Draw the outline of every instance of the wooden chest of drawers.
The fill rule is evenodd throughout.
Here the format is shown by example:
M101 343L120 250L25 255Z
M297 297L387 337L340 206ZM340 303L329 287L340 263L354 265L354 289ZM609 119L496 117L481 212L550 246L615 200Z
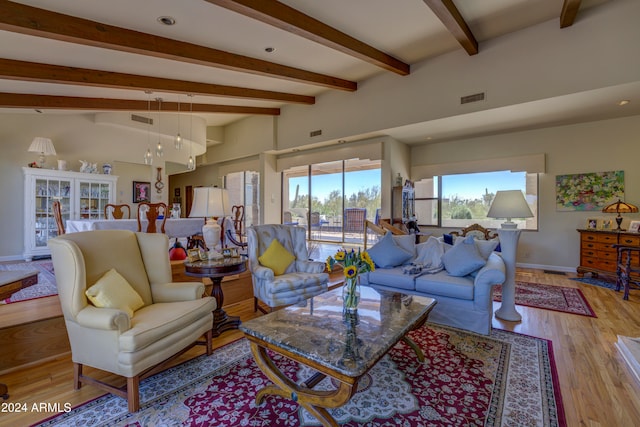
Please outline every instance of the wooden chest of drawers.
M580 238L580 265L577 269L578 276L583 277L585 273L590 272L595 278L599 274L603 274L612 276L616 276L617 258L617 250L612 246L616 244L621 244L629 246L640 246L640 235L636 233L630 233L610 231L583 230L579 228ZM639 265L639 260L637 259L632 261L634 265Z

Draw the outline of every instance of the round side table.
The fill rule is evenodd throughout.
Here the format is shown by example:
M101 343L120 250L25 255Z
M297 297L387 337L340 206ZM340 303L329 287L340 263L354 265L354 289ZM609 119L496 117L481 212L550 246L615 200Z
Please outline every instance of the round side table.
M211 294L216 300L217 306L213 313L213 323L212 328L213 336L216 337L226 330L237 329L241 322L239 317L235 316L229 316L222 308L224 301L224 297L221 285L222 277L243 273L246 269L246 257L235 257L225 258L218 260L196 261L192 262L188 261L184 262L185 268L185 274L194 277L207 277L211 279L213 284Z

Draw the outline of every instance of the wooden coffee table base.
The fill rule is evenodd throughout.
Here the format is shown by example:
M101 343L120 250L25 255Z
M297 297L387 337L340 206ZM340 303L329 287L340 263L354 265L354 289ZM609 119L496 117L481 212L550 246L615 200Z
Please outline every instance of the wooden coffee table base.
M250 343L252 352L257 365L262 371L274 384L265 387L258 391L255 401L257 405L261 405L268 394L287 398L299 404L315 417L326 427L338 427L339 425L326 408L335 408L345 405L357 390L358 380L367 373L357 377L349 377L319 365L314 362L250 336L246 336ZM267 349L275 351L299 363L311 367L319 372L298 385L285 376L268 355ZM335 379L339 385L337 389L331 390L314 390L312 389L327 376ZM421 363L425 360L422 350L408 337L404 336L401 340L413 349Z

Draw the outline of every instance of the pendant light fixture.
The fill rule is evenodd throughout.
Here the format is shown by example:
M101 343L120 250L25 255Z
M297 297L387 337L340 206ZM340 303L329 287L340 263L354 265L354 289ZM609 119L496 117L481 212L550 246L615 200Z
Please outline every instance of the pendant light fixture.
M161 110L162 98L159 97L155 99L158 103L158 141L155 152L157 157L162 157L164 153L162 144L161 139L160 117Z
M179 94L178 101L178 131L175 137L174 142L174 148L177 150L181 150L183 143L182 138L180 132L181 128L180 125L181 118L180 113L180 108L181 104L180 103L180 96Z
M187 94L190 98L190 131L189 135L190 145L189 143L190 149L190 153L187 165L187 169L190 170L194 170L195 168L195 162L192 155L193 139L192 135L193 121L193 94Z
M150 130L152 123L151 114L150 95L153 93L150 91L144 91L148 96L148 112L149 116L147 126L148 124L147 133L147 150L145 154L143 159L145 165L151 165L153 162L153 156L150 149Z

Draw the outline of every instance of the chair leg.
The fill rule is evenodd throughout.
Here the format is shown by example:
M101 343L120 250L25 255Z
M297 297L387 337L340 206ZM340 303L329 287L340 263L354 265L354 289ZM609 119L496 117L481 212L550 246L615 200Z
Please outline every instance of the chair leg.
M213 353L212 344L212 330L210 329L205 333L206 351L207 356L209 356Z
M81 387L81 383L80 379L82 375L82 369L83 365L78 363L74 363L73 365L74 379L74 390L79 390Z
M131 413L136 412L140 409L139 392L139 376L132 377L127 377L127 393L128 411Z

